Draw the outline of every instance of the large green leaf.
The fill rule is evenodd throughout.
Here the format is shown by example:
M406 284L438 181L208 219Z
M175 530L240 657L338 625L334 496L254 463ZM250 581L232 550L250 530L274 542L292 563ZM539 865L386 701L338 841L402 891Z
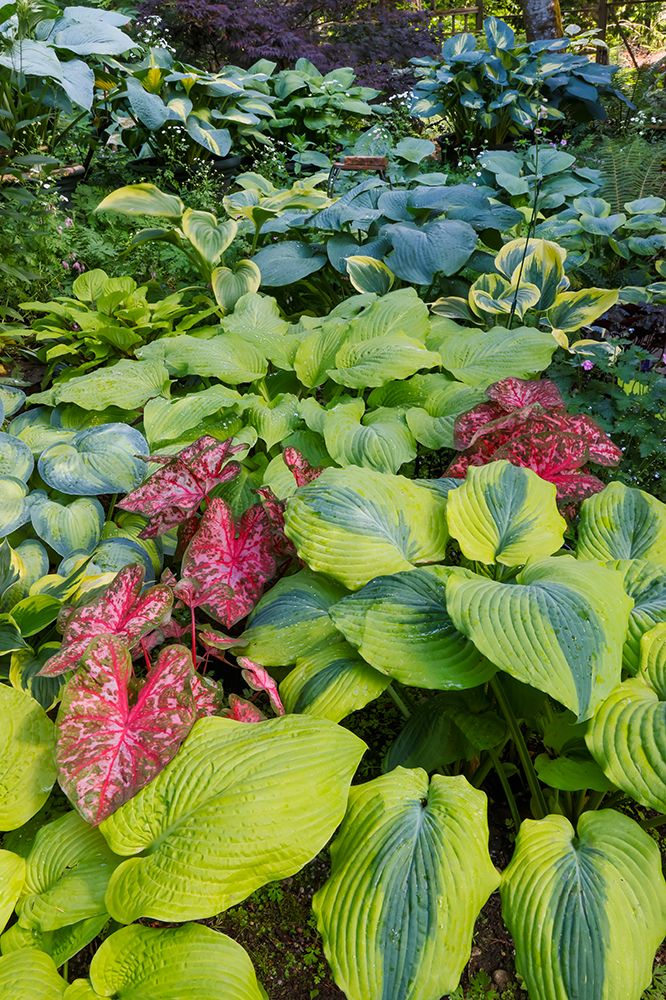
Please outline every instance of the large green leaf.
M343 469L326 469L313 483L301 488L287 502L284 529L296 546L299 555L311 569L331 576L351 589L357 589L377 575L399 572L419 563L435 562L444 559L448 537L445 520L446 503L443 499L403 478L356 467Z
M31 506L31 521L37 535L59 554L66 557L76 551L88 554L95 548L100 539L105 517L104 509L99 502L91 497L81 497L66 505L60 504L45 497Z
M361 589L333 606L329 612L337 628L369 664L404 684L417 687L452 690L474 687L482 683L495 673L495 668L453 624L446 605L446 581L451 569L444 567L417 569L388 576L378 576Z
M124 423L106 423L101 425L82 429L68 441L52 444L41 455L38 465L39 472L43 480L54 489L67 494L83 496L130 492L140 484L146 472L146 464L138 456L148 454L147 442L138 430ZM53 522L59 522L61 526L66 517L62 512L58 515L51 507Z
M666 505L642 490L631 488L619 482L612 482L602 491L584 501L581 508L577 550L578 558L603 561L640 558L662 565L666 565Z
M179 440L188 434L199 435L195 433L205 419L232 407L242 399L237 392L222 385L214 385L199 392L192 392L178 399L170 400L160 397L149 400L144 409L143 421L146 437L151 446Z
M335 365L327 372L332 380L348 387L359 389L380 386L394 379L405 379L420 370L441 366L440 354L429 350L419 341L402 332L358 341L353 335L347 336L335 356Z
M214 295L217 303L224 312L231 312L239 300L246 294L257 292L261 283L261 273L257 265L252 260L240 260L232 267L217 267L211 276L211 281Z
M156 216L176 219L180 219L184 211L184 205L180 198L160 191L155 185L148 183L143 183L119 188L107 195L97 207L96 211L115 211L124 214L148 216Z
M447 499L447 518L450 535L457 540L464 556L468 559L488 564L498 563L508 566L522 565L531 559L552 555L562 547L566 523L558 511L555 486L541 478L530 469L513 466L508 461L496 461L481 467L470 466L465 481L460 487L449 492Z
M153 781L102 823L100 829L116 853L131 857L115 870L109 884L105 903L113 918L128 924L142 915L168 921L207 918L237 903L267 882L293 875L321 850L344 815L349 785L365 746L356 736L328 721L301 716L289 716L254 724L210 717L197 722L174 759Z
M562 556L548 558L528 565L516 578L516 583L499 583L455 568L448 577L446 598L449 613L456 627L473 641L479 650L500 668L518 680L547 693L576 714L579 720L589 718L600 703L620 680L622 649L632 602L623 589L621 575L604 567Z
M230 385L257 380L267 373L267 361L257 348L232 334L222 334L210 339L203 339L184 334L155 341L138 350L137 356L165 365L170 375L179 378L189 375L217 378Z
M465 778L435 775L430 783L425 771L399 768L389 774L351 789L349 811L332 848L332 875L312 901L327 957L339 986L349 1000L434 1000L455 990L471 951L473 927L479 911L500 880L488 854L488 831L485 795L468 784Z
M4 721L0 730L0 831L12 830L21 826L37 812L46 800L56 779L54 752L55 731L54 726L41 707L29 694L0 684L0 717Z
M616 687L598 709L588 727L586 740L591 753L609 778L641 804L666 813L666 624L661 624L644 635L640 643L641 651L640 669L637 675Z
M557 345L549 332L521 326L510 330L504 327L495 327L488 331L470 328L462 328L448 320L434 319L431 334L427 342L430 349L439 351L443 365L458 380L473 387L484 388L495 382L511 376L528 378L543 371L549 364Z
M666 892L657 843L632 820L612 810L583 813L576 832L565 817L553 814L540 821L525 820L520 829L513 858L503 875L501 887L503 916L516 944L516 964L531 997L552 1000L640 1000L641 993L651 983L653 954L666 933Z
M17 901L24 887L25 877L25 859L12 852L5 850L0 850L0 932L3 931L13 911Z
M666 621L666 573L662 566L639 559L619 560L608 563L609 568L622 572L624 589L634 602L630 615L628 628L623 651L623 668L626 673L633 675L639 670L639 649L642 636L657 624Z
M44 953L31 948L16 951L0 958L0 1000L63 1000L66 983L58 973L52 958Z
M429 221L424 224L406 223L385 226L383 232L391 240L392 250L386 257L386 263L397 276L410 284L430 285L437 274L453 275L463 267L473 252L477 242L476 232L467 222L446 219Z
M381 472L396 473L402 466L416 457L416 444L403 413L387 408L380 408L364 415L365 405L362 398L339 403L329 410L322 410L317 414L316 423L320 422L327 450L333 460L342 466L361 466ZM313 408L311 404L306 412L310 427Z
M22 927L17 921L0 938L0 950L5 954L27 948L37 949L51 956L58 968L79 952L98 936L110 920L109 914L105 912L52 931L41 931Z
M390 678L371 667L358 656L354 649L341 639L324 642L297 660L296 665L280 686L280 693L287 712L305 714L337 722L381 695L390 682Z
M126 410L140 409L149 399L166 394L169 382L168 373L161 361L144 360L140 361L122 360L114 365L83 375L75 377L66 382L56 384L47 394L52 405L68 402L74 403L86 410L103 410L112 405Z
M215 267L224 252L230 246L236 235L239 226L232 218L220 223L212 213L186 208L182 217L182 230L194 248L207 264Z

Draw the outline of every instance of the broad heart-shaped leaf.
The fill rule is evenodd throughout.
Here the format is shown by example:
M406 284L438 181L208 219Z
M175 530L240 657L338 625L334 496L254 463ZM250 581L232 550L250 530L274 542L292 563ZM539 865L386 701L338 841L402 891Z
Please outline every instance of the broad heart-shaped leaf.
M623 651L623 670L630 675L636 674L639 667L639 649L642 636L656 625L666 621L666 573L662 566L639 559L619 560L607 564L609 568L619 571L623 576L623 584L626 592L634 601L634 606L630 614L629 624Z
M422 342L404 333L396 333L358 341L352 335L346 338L335 355L335 365L328 370L329 377L338 383L356 389L380 386L394 379L404 379L423 369L428 369L440 366L442 362L439 354L426 349Z
M128 410L140 409L149 399L168 393L169 373L160 360L122 360L111 366L57 384L46 394L51 405L69 402L74 403L86 410L102 410L112 406Z
M451 569L444 567L434 567L376 577L360 590L331 607L329 613L336 627L369 664L404 684L417 687L451 690L474 687L484 682L495 673L495 667L479 653L475 645L458 631L451 620L446 603L446 581Z
M338 641L326 641L298 659L295 666L279 687L287 712L298 714L302 713L338 722L380 696L390 683L388 676L374 669L362 660L351 646L339 637Z
M190 393L177 399L169 400L160 397L150 400L145 406L143 416L143 424L147 441L156 451L159 447L178 441L201 437L200 427L207 419L216 415L215 424L222 427L229 414L219 411L231 411L240 400L240 395L234 390L220 384L216 384L207 389Z
M339 637L328 613L329 608L345 595L345 589L336 582L306 569L279 580L261 599L252 613L238 643L245 655L267 666L286 666L309 654L320 645L325 645Z
M9 535L30 520L31 509L37 495L35 492L31 493L28 485L21 479L10 476L0 477L0 538Z
M114 997L118 1000L206 1000L266 1000L266 993L258 982L249 956L241 946L225 935L199 924L186 924L180 927L156 929L138 925L122 928L104 940L93 958L90 968L90 982L93 992L81 994L81 1000L94 1000L98 997Z
M28 947L0 957L0 1000L62 1000L68 983L58 974L53 958L43 952Z
M467 559L489 564L498 563L508 566L524 565L528 560L552 555L562 547L567 523L557 510L556 487L542 479L531 470L514 466L507 461L497 461L481 467L469 467L464 484L447 494L447 519L450 535L458 541L463 554Z
M427 341L428 347L440 353L443 365L456 379L470 386L484 388L507 377L527 378L543 371L549 364L557 345L549 332L525 327L519 327L509 330L503 327L495 327L488 331L462 328L448 320L434 319L432 325L432 332Z
M276 569L275 553L270 521L263 506L258 504L248 508L237 525L227 503L222 498L212 498L197 530L184 555L181 570L182 578L194 582L201 596L196 602L217 621L228 627L245 617L253 608Z
M106 896L107 909L119 922L128 923L142 916L168 921L207 918L237 903L266 882L293 875L322 849L344 815L350 782L365 746L356 736L328 721L301 716L287 716L249 725L218 717L199 720L174 759L152 782L102 824L101 831L118 855L142 855L123 862L113 875Z
M453 275L463 267L476 247L477 237L475 230L465 221L435 220L421 225L409 223L386 225L381 232L391 240L392 249L386 257L386 263L397 276L407 282L418 285L430 285L437 274Z
M285 531L296 547L299 555L312 570L330 575L350 589L357 589L376 576L411 569L415 564L438 561L444 559L448 537L445 500L428 490L417 486L405 478L351 466L344 469L327 469L312 483L300 488L287 502L285 517Z
M83 497L74 500L68 505L60 504L45 497L32 504L31 511L32 526L39 537L59 554L65 557L75 552L91 553L100 540L105 518L104 508L98 501L90 497Z
M76 812L69 812L39 829L26 859L26 884L16 907L19 925L43 933L72 925L82 920L106 914L104 898L110 874L121 861L111 851L101 834L90 826Z
M25 881L25 861L23 857L6 850L0 850L0 934L4 929L13 911L16 903L23 890Z
M69 441L53 444L42 453L38 463L39 474L46 483L54 489L66 494L82 496L128 492L137 487L145 475L146 463L139 456L147 454L149 449L144 436L134 428L122 423L111 423L82 430Z
M576 291L565 291L558 294L553 305L546 313L547 319L555 331L574 332L585 326L589 326L610 309L618 300L618 291L598 288L586 288Z
M183 214L185 207L180 198L160 191L154 184L142 183L119 188L107 195L97 207L96 211L115 211L123 214L164 217L179 220Z
M129 692L135 680L130 651L121 638L101 636L88 646L79 668L64 690L56 724L57 734L56 755L59 783L74 806L89 823L97 825L159 773L175 754L194 723L198 714L193 691L194 670L190 653L184 646L171 646L163 649L134 701Z
M578 535L577 558L603 561L622 559L643 559L666 567L666 505L647 493L627 486L619 482L612 482L600 493L584 501L582 505Z
M233 268L225 267L219 267L214 270L211 276L212 287L216 302L225 313L230 313L234 308L237 302L246 294L257 292L261 284L261 273L257 264L250 260L239 260Z
M359 255L351 255L345 259L346 270L352 285L356 291L363 293L369 292L384 295L390 291L395 281L395 276L388 266L381 261L369 256Z
M234 385L245 382L251 382L261 378L267 373L267 363L265 357L257 348L234 334L223 333L208 339L204 339L185 334L154 341L137 350L137 356L165 365L171 375L177 378L193 375L217 378L227 384Z
M322 429L327 450L333 460L342 466L360 466L386 473L396 473L402 465L416 458L416 443L403 414L391 408L380 408L364 415L365 405L361 398L338 404L331 409L321 411ZM315 400L309 399L308 403L316 405Z
M483 793L473 788L462 776L429 778L424 770L396 768L393 772L351 789L348 813L331 850L333 874L312 900L326 954L335 978L348 1000L435 1000L455 990L471 951L474 920L500 879L488 852L487 800Z
M19 438L7 433L0 431L0 476L10 476L28 482L34 467L34 460L31 450L28 445Z
M643 990L651 983L653 957L666 932L666 892L658 846L632 819L612 810L582 813L576 832L565 816L551 815L540 821L524 820L518 836L514 855L501 880L502 913L516 945L516 965L531 997L564 1000L575 997L587 1000L640 1000Z
M181 224L183 232L201 258L211 266L215 266L226 249L230 246L236 235L239 226L232 218L218 224L217 218L209 212L194 210L188 208L184 211Z
M61 966L85 947L101 933L110 920L109 913L105 912L52 931L41 931L34 928L29 929L16 922L0 938L0 950L5 954L28 948L44 952L52 958L57 967Z
M54 754L55 731L53 724L39 704L28 693L0 684L0 717L3 721L0 731L0 831L14 830L26 823L41 807L47 799L56 777Z
M447 584L447 607L454 625L472 640L480 651L501 669L520 681L547 693L575 713L580 721L589 718L601 702L620 680L622 649L632 602L624 591L620 574L606 568L566 556L548 558L528 565L516 578L516 583L500 583L456 569L451 570Z
M55 676L77 666L86 649L92 640L103 635L119 636L132 648L149 632L163 624L169 619L173 598L170 588L162 585L155 586L141 593L144 575L144 566L133 564L122 569L104 592L89 603L76 608L64 619L63 642L61 650L48 660L40 672L44 676Z
M197 512L201 503L215 486L234 478L240 470L238 463L230 461L231 457L238 448L233 447L231 439L221 442L206 435L167 460L156 457L153 461L163 461L162 467L152 474L147 481L118 504L123 509L141 514L149 519L149 524L141 533L141 537L148 538L163 534Z
M251 259L259 269L263 287L278 287L294 283L321 269L327 262L326 256L305 242L288 240L266 246Z
M639 674L616 687L598 709L588 726L586 741L590 751L607 776L639 803L662 812L666 812L666 624L661 624L645 634L640 642L641 656Z

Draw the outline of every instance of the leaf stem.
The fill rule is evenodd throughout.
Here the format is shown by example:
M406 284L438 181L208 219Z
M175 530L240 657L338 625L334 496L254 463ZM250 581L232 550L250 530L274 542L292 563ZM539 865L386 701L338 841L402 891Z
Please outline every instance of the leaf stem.
M518 721L515 715L498 676L497 675L490 680L490 686L500 709L506 720L512 739L521 762L527 783L534 801L534 814L536 819L540 819L547 815L548 810L544 795Z
M394 688L393 683L387 688L387 692L405 719L409 719L412 713L403 699Z
M489 749L488 753L501 784L507 800L516 832L519 831L521 824L521 818L514 795L505 771L503 764L495 750Z
M657 816L639 821L639 825L645 830L649 830L660 826L666 824L666 814L659 814Z

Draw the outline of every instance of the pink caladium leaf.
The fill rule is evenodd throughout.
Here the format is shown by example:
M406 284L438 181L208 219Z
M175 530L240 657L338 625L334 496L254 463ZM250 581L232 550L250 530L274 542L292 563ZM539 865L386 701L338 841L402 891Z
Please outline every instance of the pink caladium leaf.
M212 651L224 651L235 646L239 645L240 639L228 636L208 626L203 626L198 629L198 635L199 639L204 646Z
M286 447L283 453L284 462L292 473L298 487L303 486L315 480L324 471L320 468L311 466L302 454L296 448L290 447Z
M40 672L41 676L55 676L76 667L91 641L102 635L120 636L131 649L152 631L163 626L169 621L173 600L172 590L166 585L156 585L141 593L145 570L139 565L131 565L122 569L102 594L88 604L76 608L62 619L63 639L61 649L46 661Z
M574 432L584 436L588 448L589 460L603 466L615 466L620 462L623 456L622 450L614 444L608 435L589 417L583 414L578 414L569 418L569 425Z
M245 723L255 723L265 721L266 717L254 704L232 693L229 697L229 707L223 714L237 721Z
M505 411L515 410L533 404L538 404L544 409L563 409L565 404L557 385L548 379L534 380L528 380L510 377L493 384L488 388L487 393L490 399L498 404Z
M154 778L175 755L199 714L192 687L194 672L189 652L181 645L163 649L133 703L130 694L134 684L131 653L126 643L118 637L104 636L95 640L86 652L82 666L66 685L57 719L56 760L60 785L80 814L93 825L97 825Z
M285 524L284 520L285 504L277 498L269 487L263 487L255 491L261 498L264 509L271 526L274 551L278 570L282 570L297 558L297 552L292 542L286 535L284 529Z
M224 693L221 684L207 677L203 677L193 670L192 679L192 690L198 717L216 715L222 713Z
M498 403L486 402L479 404L470 410L456 417L454 424L454 447L459 450L463 450L471 445L478 431L484 428L492 421L502 416L504 412Z
M207 578L197 579L193 577L183 576L174 587L174 596L193 611L198 607L210 605L217 605L233 598L233 591L225 582L218 578Z
M264 667L248 658L242 656L237 658L237 662L242 671L242 676L251 689L257 691L265 691L268 695L272 707L277 715L285 715L285 710L280 698L277 683Z
M189 633L189 627L181 624L173 618L164 625L151 632L141 640L141 647L144 652L149 652L165 643L169 639L179 640L187 633Z
M267 583L275 575L276 563L271 525L263 505L256 504L246 510L239 523L235 523L231 509L222 498L212 498L204 514L199 528L186 550L182 564L182 578L199 588L198 606L225 627L229 627L245 617L253 608Z
M234 478L240 471L239 464L228 459L244 446L232 446L231 439L221 442L210 436L204 436L172 457L152 456L145 460L161 462L163 467L156 471L145 483L122 500L118 506L126 510L142 514L149 519L148 525L141 533L141 537L148 538L162 534L194 515L214 486Z

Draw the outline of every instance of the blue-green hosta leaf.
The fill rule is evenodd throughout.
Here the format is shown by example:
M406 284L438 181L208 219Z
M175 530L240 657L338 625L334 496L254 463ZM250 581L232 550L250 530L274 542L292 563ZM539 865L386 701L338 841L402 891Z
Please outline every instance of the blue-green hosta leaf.
M237 233L238 225L234 220L230 219L220 223L212 213L186 208L183 214L181 222L182 230L196 251L209 266L215 266L225 251L233 241Z
M20 388L3 383L0 383L0 423L5 420L11 417L21 409L26 401L26 395Z
M323 435L327 450L333 460L342 466L360 466L386 473L396 473L402 465L416 457L416 444L403 414L389 408L380 408L364 415L365 405L361 398L344 403L339 403L330 410L322 411L321 422Z
M91 917L105 915L104 895L111 873L119 863L119 859L113 854L99 831L88 824L76 812L70 812L40 828L26 860L26 879L24 891L16 906L19 924L23 927L43 932L65 927Z
M44 952L52 958L57 967L61 966L85 947L100 934L110 919L107 913L98 915L52 931L42 931L22 927L19 923L15 923L0 938L0 949L3 955L20 949L31 948Z
M462 328L448 321L444 322L434 320L432 326L432 332L427 345L441 354L443 366L459 381L477 388L487 388L490 384L507 377L528 378L543 371L549 364L557 345L549 332L525 327L519 327L509 330L503 327L495 327L489 331Z
M90 982L94 992L80 994L82 1000L113 996L119 1000L135 1000L155 998L161 1000L220 1000L266 1000L266 993L258 982L249 956L240 945L225 935L198 924L187 924L181 927L156 929L137 925L120 929L106 939L95 954L90 967Z
M191 114L186 121L186 129L191 138L205 149L212 153L214 157L223 158L230 152L232 145L232 136L227 128L215 128L206 121Z
M371 667L358 656L353 648L341 639L324 642L296 661L296 665L279 687L287 713L305 714L338 722L380 696L390 683L390 678Z
M122 360L111 366L80 376L75 377L66 382L57 384L50 390L39 397L46 396L50 405L56 405L67 402L74 403L86 410L102 410L114 405L127 411L142 408L148 400L160 395L166 395L169 383L168 372L160 360Z
M63 1000L67 983L59 974L52 958L43 952L30 948L16 951L0 957L0 1000Z
M431 221L421 225L413 223L400 223L383 226L382 234L391 239L392 249L386 257L386 263L399 278L412 284L429 286L437 274L452 275L458 272L466 263L476 247L477 235L474 229L466 222L448 219Z
M68 443L54 444L43 453L38 464L39 472L43 480L51 487L65 494L82 496L130 492L140 484L145 474L146 464L139 456L146 456L149 451L146 440L140 432L126 424L116 423L103 425L80 431Z
M222 410L229 409L237 404L241 398L239 393L223 385L214 385L199 392L193 392L174 400L170 400L160 397L149 400L144 409L143 422L146 438L151 447L173 441L178 441L186 435L196 431L203 421Z
M305 569L295 574L282 578L263 596L250 616L245 630L238 641L244 655L267 666L280 666L292 664L318 646L339 637L328 613L329 608L345 595L346 590L334 581Z
M474 687L484 682L495 673L495 667L481 655L473 643L458 631L451 620L446 604L446 580L451 570L443 566L376 577L360 590L331 607L329 613L336 627L369 664L404 684L417 687L452 690Z
M435 1000L455 990L471 951L474 920L500 879L488 854L488 831L485 794L471 787L465 778L435 775L430 782L425 771L400 769L351 789L348 813L332 848L332 875L312 901L327 958L337 982L349 1000Z
M266 359L256 347L231 334L222 334L210 339L203 339L184 334L155 341L137 350L137 356L150 359L165 365L171 375L177 378L193 375L218 378L223 382L233 385L245 382L251 382L263 377L268 369Z
M666 621L666 575L663 566L640 559L619 560L608 563L609 568L622 572L624 589L634 601L623 651L623 670L633 676L638 670L641 637L656 625Z
M31 517L32 525L38 536L61 556L67 556L76 551L92 552L100 539L105 519L104 509L98 501L90 497L82 497L64 505L43 497L31 506Z
M589 724L586 739L590 751L607 776L639 803L662 812L666 812L666 623L657 626L644 635L640 643L640 668L637 675L617 686L600 706Z
M480 651L501 669L520 681L547 693L575 713L580 721L590 717L601 702L620 680L622 650L632 601L623 590L621 575L607 568L567 557L548 558L528 565L516 578L516 583L500 583L456 569L451 570L447 585L447 607L455 626L472 640Z
M666 933L666 891L657 844L635 821L613 810L583 813L575 830L564 816L551 815L540 821L525 820L520 829L512 862L503 874L501 888L503 916L516 945L516 966L531 996L564 1000L575 997L587 1000L640 1000L643 990L651 983L653 955Z
M0 432L0 477L8 476L27 482L31 475L34 467L34 461L31 449L25 442L9 433Z
M384 474L368 469L351 467L344 469L326 469L313 483L301 488L286 502L285 531L294 543L300 556L311 569L331 576L351 589L358 589L377 575L394 573L410 569L416 564L435 562L444 559L448 537L445 515L446 504L443 499L403 477Z
M35 500L36 493L31 494L28 485L21 479L10 476L2 476L0 480L0 536L3 537L10 534L30 520L31 507Z
M207 918L235 904L266 883L294 874L323 848L344 815L349 786L365 746L356 736L330 722L305 716L287 716L254 725L213 717L198 720L176 756L155 779L102 823L100 829L115 852L128 857L112 875L106 897L107 908L115 920L128 923L143 915L168 921Z
M388 266L381 261L369 256L361 255L351 255L345 259L346 270L353 288L360 293L365 293L369 292L384 295L390 291L395 281L395 276Z
M237 303L244 295L257 292L261 284L261 273L256 263L251 260L240 260L232 267L219 267L214 270L211 276L212 287L216 302L225 313L231 312Z
M25 823L38 811L47 799L56 777L54 754L55 727L43 710L29 694L0 684L0 716L3 720L0 737L0 832L16 829Z
M25 859L12 852L5 850L0 850L0 932L3 931L19 897L23 890L25 879Z
M481 467L470 467L464 484L448 493L447 518L450 535L457 540L463 554L467 559L488 564L498 563L508 566L524 565L528 560L552 555L562 547L567 523L558 512L555 486L541 478L530 469L517 467L506 461L497 461Z
M120 531L118 535L103 539L92 554L92 562L100 573L104 574L113 573L114 575L125 566L137 564L143 566L145 570L145 584L154 583L156 575L155 561L157 564L157 570L161 569L159 555L155 560L156 551L151 545L152 540L144 540Z
M74 430L53 426L51 422L54 411L48 406L34 406L14 418L9 425L8 432L26 443L34 455L39 455L44 449L52 444L70 440L76 434Z
M666 565L666 505L651 495L638 489L631 488L619 482L614 482L582 503L576 553L578 558L603 561L613 560L642 559L661 565Z
M290 240L266 246L251 258L260 271L262 287L281 287L298 281L322 269L327 261L326 256L304 242Z

